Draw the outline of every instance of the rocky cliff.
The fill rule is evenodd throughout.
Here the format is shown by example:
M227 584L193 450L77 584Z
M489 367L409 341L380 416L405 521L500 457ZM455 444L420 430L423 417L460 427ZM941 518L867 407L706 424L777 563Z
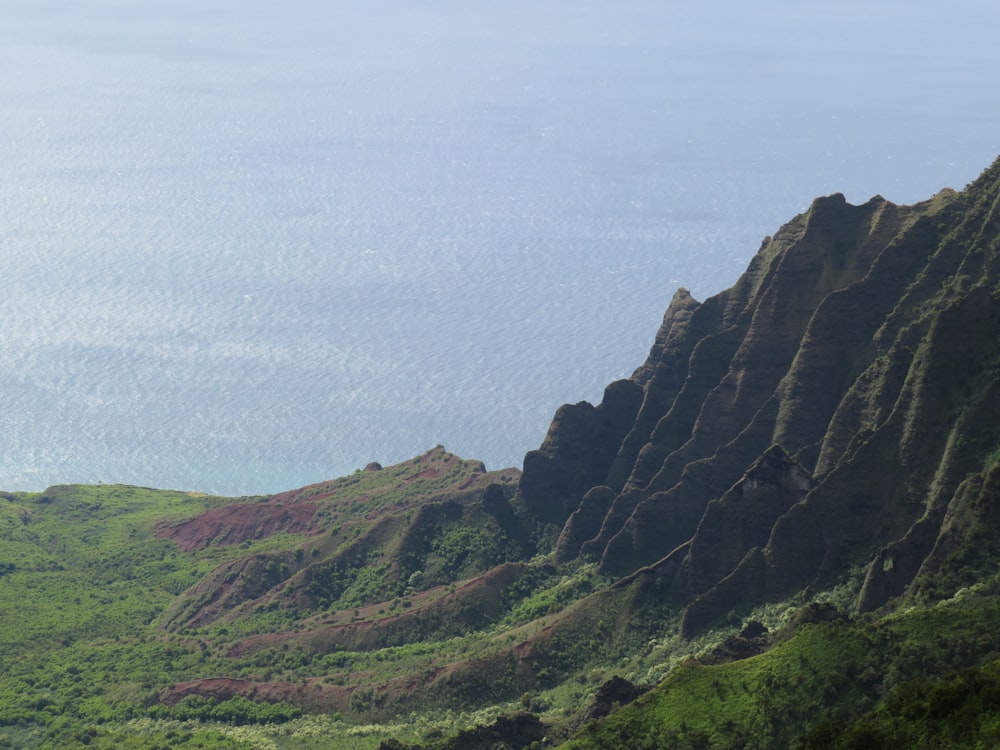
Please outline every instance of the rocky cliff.
M666 595L687 606L684 633L694 633L740 605L834 583L849 567L869 566L859 605L872 610L911 587L920 572L931 574L993 533L977 519L996 508L994 465L1000 448L1000 165L999 161L962 192L945 190L924 203L900 207L878 196L857 207L838 195L821 198L764 242L749 267L732 288L700 303L682 288L674 295L646 362L629 379L610 385L601 405L578 404L558 410L543 446L527 456L515 504L539 521L559 527L557 559L599 559L602 571L616 576L653 575Z

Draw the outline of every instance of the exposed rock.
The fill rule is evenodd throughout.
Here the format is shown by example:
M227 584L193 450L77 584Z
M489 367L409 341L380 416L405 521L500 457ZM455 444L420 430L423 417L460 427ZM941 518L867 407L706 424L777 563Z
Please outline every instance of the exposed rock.
M557 542L556 553L556 562L565 562L573 559L579 555L582 544L597 535L615 497L615 491L606 486L597 486L588 491L581 501L579 506L568 519Z
M622 440L633 424L642 399L642 388L632 381L624 380L613 383L607 387L601 404L595 407L585 401L558 408L542 447L525 455L523 472L518 488L518 500L529 514L543 522L562 525L576 508L580 500L589 488L603 483Z
M709 503L692 538L682 567L672 590L696 595L708 590L733 570L751 549L765 547L775 521L793 505L801 501L812 487L812 479L803 467L791 460L779 445L770 448L753 464L740 481L720 498Z
M546 732L545 726L536 715L528 713L519 713L511 715L498 717L494 723L487 727L479 727L461 732L449 745L449 750L520 750L544 739Z
M745 624L738 635L742 638L747 639L756 639L768 633L768 629L760 622L756 620L751 620Z
M650 688L646 686L638 686L623 678L616 675L601 685L596 692L593 700L581 717L581 722L588 722L608 715L617 707L629 704L647 692Z
M751 621L736 635L730 637L712 649L710 653L698 658L704 664L720 664L752 657L764 652L773 644L767 630L759 621Z
M521 712L516 714L500 716L490 725L461 731L458 735L448 740L440 740L433 743L436 750L521 750L545 739L546 726L533 714ZM377 750L419 750L419 746L406 745L394 739L382 741Z

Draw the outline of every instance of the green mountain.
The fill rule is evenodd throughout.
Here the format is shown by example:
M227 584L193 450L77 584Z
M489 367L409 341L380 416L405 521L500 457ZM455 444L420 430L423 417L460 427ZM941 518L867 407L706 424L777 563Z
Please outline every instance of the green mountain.
M674 295L647 359L629 379L608 385L601 403L561 406L541 447L525 456L523 470L492 471L437 448L397 466L370 465L350 476L268 497L221 498L122 486L59 486L40 493L5 493L0 505L0 747L437 748L694 748L987 747L1000 745L1000 517L1000 160L961 192L947 190L915 206L896 206L879 197L855 207L838 195L822 198L766 240L734 287L700 303L683 289Z

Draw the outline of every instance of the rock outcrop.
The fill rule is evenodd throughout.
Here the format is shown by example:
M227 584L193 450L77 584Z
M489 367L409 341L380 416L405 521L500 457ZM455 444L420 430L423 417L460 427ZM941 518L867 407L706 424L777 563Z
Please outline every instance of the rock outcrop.
M615 709L633 702L650 690L648 686L638 686L623 678L616 675L602 684L596 692L590 704L583 712L580 719L581 724L609 715Z

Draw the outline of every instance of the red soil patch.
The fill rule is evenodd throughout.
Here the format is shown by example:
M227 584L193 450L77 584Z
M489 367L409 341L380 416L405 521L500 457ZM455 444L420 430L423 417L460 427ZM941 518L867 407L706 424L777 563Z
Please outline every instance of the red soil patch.
M382 692L392 704L419 692L442 677L470 668L470 663L462 662L426 670L418 674L407 674L387 681L357 684L350 686L333 685L323 682L324 678L309 678L303 683L296 684L284 682L258 682L242 679L220 678L209 678L179 683L160 691L158 698L159 703L174 706L190 694L222 701L239 695L258 702L276 703L283 701L296 705L307 711L318 712L350 711L350 697L356 690L374 688ZM352 678L365 678L363 674L353 673Z
M211 678L180 683L162 690L159 695L159 701L166 705L175 705L189 695L193 695L220 700L225 700L238 695L247 695L253 687L253 683L249 680L225 678Z
M417 480L417 479L434 478L441 476L442 470L436 467L429 467L415 474L406 477L405 481L410 482Z
M473 474L467 478L458 486L457 490L465 490L481 486L485 487L489 484L488 477L482 474Z
M156 537L174 540L182 550L188 551L206 548L210 545L223 546L238 544L248 540L261 539L281 532L304 533L310 530L310 523L317 509L316 504L304 503L285 505L265 502L261 503L237 504L212 509L197 517L159 530Z
M408 623L421 620L429 609L439 611L441 617L461 619L462 603L475 596L477 607L489 606L490 601L499 608L500 592L521 576L525 566L515 563L504 563L482 575L463 582L453 591L445 593L449 587L438 586L411 597L412 608L399 613L384 616L376 614L376 610L387 608L387 603L375 604L353 611L342 611L306 621L317 626L305 631L288 631L249 637L236 643L228 653L229 657L236 658L284 643L299 644L310 650L329 651L337 649L356 650L368 650L377 647L384 637L406 629Z
M326 481L306 486L298 489L285 491L268 497L269 502L280 504L295 504L305 501L316 503L335 497L339 492L340 488L333 486L334 482Z

